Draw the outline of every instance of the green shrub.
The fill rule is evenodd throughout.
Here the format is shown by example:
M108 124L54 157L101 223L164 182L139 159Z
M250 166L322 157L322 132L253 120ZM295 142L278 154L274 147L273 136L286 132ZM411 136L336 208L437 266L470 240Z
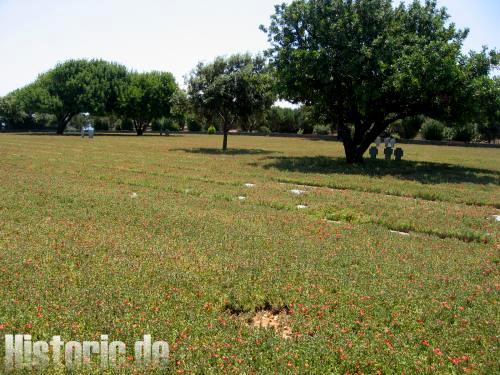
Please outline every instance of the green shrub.
M175 119L169 118L162 118L153 121L151 127L153 131L158 131L162 132L171 131L177 132L181 130L178 123L173 120Z
M261 125L269 128L271 132L278 133L293 133L297 132L303 121L302 117L300 110L296 109L277 107L279 106L274 106L266 111L263 121Z
M449 127L445 127L444 131L443 132L443 139L448 140L452 140L453 138L453 129Z
M181 131L179 124L175 122L170 122L168 125L166 130L170 131L177 132Z
M217 133L217 132L216 128L212 125L207 129L207 133L209 134L213 134L212 135Z
M486 142L490 143L500 136L500 121L493 121L487 122L482 122L478 124L476 128L478 135L479 140L488 141Z
M473 141L476 137L477 139L477 134L475 126L472 124L467 124L465 125L456 126L454 127L449 129L449 135L450 139L454 141L467 142L467 143Z
M313 129L313 134L320 135L326 135L330 134L330 130L331 130L330 126L326 125L315 125Z
M162 120L163 119L158 119L160 120L154 120L151 125L152 132L153 131L160 131L164 129L164 124Z
M127 131L135 129L134 128L134 126L132 120L128 119L124 118L126 119L122 119L116 129L119 130Z
M200 121L198 121L198 119L192 117L187 119L187 124L189 131L193 132L197 132L201 131L203 127Z
M94 127L96 131L108 131L110 127L109 126L109 122L107 119L100 117L96 117L98 118L94 118L93 123Z
M396 133L400 138L405 139L411 139L415 138L422 127L425 119L423 116L415 116L413 117L409 117L402 120L397 121L392 124L389 129L390 133Z
M429 140L440 141L444 139L445 131L445 126L440 122L436 120L432 119L426 119L422 127L421 134L424 139Z
M266 126L260 126L258 129L259 134L260 133L269 134L271 133L271 130Z

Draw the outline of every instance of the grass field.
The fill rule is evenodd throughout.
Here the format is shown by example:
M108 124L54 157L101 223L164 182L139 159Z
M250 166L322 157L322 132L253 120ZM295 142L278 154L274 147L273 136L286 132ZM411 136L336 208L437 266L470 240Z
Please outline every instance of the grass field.
M217 136L101 136L91 141L73 137L0 135L0 333L30 333L34 339L48 340L54 335L77 341L96 339L103 333L131 345L146 333L170 343L171 359L167 370L173 373L464 373L499 373L499 224L491 216L500 214L500 149L404 145L406 162L369 161L364 166L347 166L341 161L342 147L336 142L260 137L230 137L227 155L217 152L222 140ZM128 359L122 370L140 373ZM53 365L46 373L64 372ZM305 191L300 196L290 192L292 188Z

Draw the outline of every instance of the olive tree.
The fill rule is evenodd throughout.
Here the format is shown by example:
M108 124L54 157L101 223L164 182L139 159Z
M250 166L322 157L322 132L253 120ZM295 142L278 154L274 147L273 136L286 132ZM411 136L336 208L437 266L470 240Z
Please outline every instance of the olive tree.
M273 80L264 58L260 56L253 57L249 54L237 54L227 58L219 57L209 64L199 63L188 79L188 95L194 111L208 121L212 121L220 125L223 136L222 150L227 151L228 131L238 124L247 121L252 117L264 113L275 102L275 96L273 92Z

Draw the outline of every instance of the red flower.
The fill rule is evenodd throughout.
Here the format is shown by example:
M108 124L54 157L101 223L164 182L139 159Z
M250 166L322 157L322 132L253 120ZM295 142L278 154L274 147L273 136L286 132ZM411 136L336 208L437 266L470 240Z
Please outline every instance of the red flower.
M426 340L424 340L420 343L425 346L429 346L430 345L428 341Z
M467 356L461 356L463 357L458 357L452 358L454 357L449 357L449 359L453 364L458 365L462 363L462 362L466 362L469 361L470 358Z
M437 356L442 356L443 354L441 350L439 349L441 348L434 348L433 351Z
M393 345L390 341L390 340L387 339L384 341L385 343L390 349L394 349Z

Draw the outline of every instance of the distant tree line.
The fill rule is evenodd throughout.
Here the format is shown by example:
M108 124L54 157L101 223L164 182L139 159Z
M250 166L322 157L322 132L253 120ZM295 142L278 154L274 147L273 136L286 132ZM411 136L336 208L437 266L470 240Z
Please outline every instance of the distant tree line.
M129 71L122 65L101 60L70 60L39 76L35 82L11 93L0 101L1 115L14 127L32 126L36 128L46 126L55 126L57 134L63 134L69 124L81 113L89 112L98 117L107 117L107 120L98 120L99 125L114 122L116 118L123 119L125 123L130 124L140 136L153 119L171 115L172 98L179 89L172 74L163 72L138 73Z
M297 0L277 6L268 27L260 26L268 36L270 47L263 55L238 54L219 58L208 64L200 63L187 78L185 91L178 86L172 74L164 72L139 73L127 70L124 66L100 60L70 60L39 76L35 82L0 98L0 119L11 129L52 129L62 135L69 126L77 128L81 125L80 113L89 112L97 129L133 130L140 136L150 129L162 132L181 130L204 131L218 129L223 135L222 149L226 151L230 129L265 132L335 134L343 143L347 161L351 163L362 162L364 154L378 135L389 134L410 139L420 134L427 139L449 139L465 141L494 141L500 134L500 79L492 74L499 65L499 54L494 50L483 50L465 55L460 51L469 31L456 29L445 10L433 0L396 5L390 0ZM279 98L296 104L297 108L282 108L274 105Z

